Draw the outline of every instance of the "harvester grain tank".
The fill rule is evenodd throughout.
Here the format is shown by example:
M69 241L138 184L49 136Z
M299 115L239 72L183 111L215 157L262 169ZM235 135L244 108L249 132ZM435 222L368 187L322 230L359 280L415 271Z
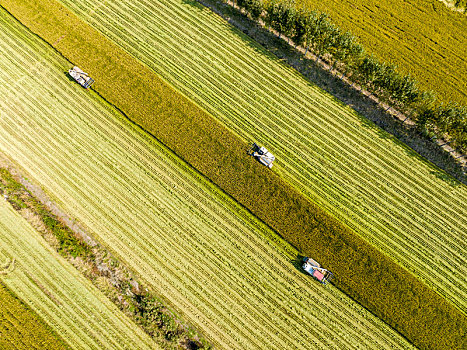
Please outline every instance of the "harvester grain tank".
M304 264L303 262L302 268L308 273L321 283L325 284L329 281L334 277L332 273L329 271L321 267L319 263L312 259L304 256L303 260Z
M253 143L252 147L249 149L248 154L252 155L254 157L262 164L268 167L268 168L272 168L273 164L274 159L275 161L275 156L264 147L261 147L255 143Z
M82 86L87 89L94 83L94 79L93 79L86 73L76 66L73 67L73 68L68 71L69 75L73 78Z

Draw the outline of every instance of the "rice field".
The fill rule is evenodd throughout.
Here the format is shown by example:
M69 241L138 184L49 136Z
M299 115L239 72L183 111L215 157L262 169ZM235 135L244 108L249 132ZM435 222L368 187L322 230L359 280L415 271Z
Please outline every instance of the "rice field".
M177 0L161 0L156 3L142 0L108 1L104 4L96 0L61 1L82 18L162 76L183 93L191 98L245 140L255 140L267 146L277 157L275 171L299 190L421 279L466 313L465 297L467 290L466 275L467 187L459 183L380 129L300 76L224 20L196 3Z
M43 319L45 323L73 349L158 349L157 345L113 304L73 267L48 246L45 240L5 201L0 200L0 260L15 259L15 269L2 277L3 283L29 307ZM41 345L41 339L35 339L30 348Z
M298 253L238 205L201 177L153 139L102 102L97 95L71 82L64 73L69 67L69 63L1 11L0 52L0 94L5 97L0 105L0 150L22 168L29 179L38 184L68 213L80 223L152 288L220 348L327 348L412 348L408 342L382 322L331 285L324 287L301 272L300 267L293 263ZM83 290L70 285L81 279L72 271L57 278L47 277L48 265L36 264L34 270L27 263L33 256L16 254L20 265L14 275L8 276L9 286L19 291L19 280L33 288L34 283L23 277L27 272L38 280L42 278L57 288L54 297L65 308L76 304L58 292L58 288ZM2 238L1 252L14 253L12 249L26 249L24 240ZM110 322L115 321L98 307L87 312L100 311L96 318ZM54 302L43 295L42 299L52 310ZM117 334L113 334L112 341L127 344ZM58 263L50 262L50 269L59 273ZM49 249L50 254L35 261L52 261ZM96 331L106 327L104 322L96 326ZM90 331L91 341L97 341ZM41 246L40 242L29 246Z

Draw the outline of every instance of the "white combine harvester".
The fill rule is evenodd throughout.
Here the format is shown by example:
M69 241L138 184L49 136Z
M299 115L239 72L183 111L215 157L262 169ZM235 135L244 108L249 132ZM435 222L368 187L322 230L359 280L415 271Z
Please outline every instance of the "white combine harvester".
M334 277L332 273L329 271L321 267L319 263L312 259L307 257L303 258L304 263L302 267L305 271L311 275L322 284L326 284L329 281Z
M261 147L255 143L253 143L252 147L249 149L248 154L253 156L262 164L268 167L268 168L272 168L273 164L274 159L275 161L275 156L270 153L265 147Z
M83 71L79 68L79 67L75 66L73 68L68 71L69 75L73 78L82 86L87 89L94 83L94 79L88 76L88 74Z

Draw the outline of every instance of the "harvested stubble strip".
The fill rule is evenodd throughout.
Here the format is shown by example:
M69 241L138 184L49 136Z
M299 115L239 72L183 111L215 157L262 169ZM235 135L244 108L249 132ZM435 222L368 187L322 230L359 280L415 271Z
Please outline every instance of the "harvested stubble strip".
M467 325L466 316L406 271L301 195L272 172L245 155L248 145L233 134L210 115L160 79L153 71L128 54L55 1L0 0L3 7L35 33L53 45L65 57L85 70L96 80L94 88L101 96L124 112L131 120L152 134L186 161L270 226L305 254L312 256L336 274L335 285L397 330L417 346L424 348L452 349L465 347L465 332Z

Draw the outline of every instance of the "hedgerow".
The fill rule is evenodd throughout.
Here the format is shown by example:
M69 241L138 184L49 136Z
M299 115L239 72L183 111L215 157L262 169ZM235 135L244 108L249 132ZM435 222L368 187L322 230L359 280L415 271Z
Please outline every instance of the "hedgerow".
M349 229L312 203L270 171L245 155L248 146L203 110L164 82L152 71L54 1L1 0L1 4L30 29L50 43L68 59L90 73L96 80L94 88L100 95L123 111L130 119L156 137L186 161L307 255L313 256L336 274L335 285L397 330L417 346L424 348L460 348L465 345L466 318L462 313L404 269L367 243Z

